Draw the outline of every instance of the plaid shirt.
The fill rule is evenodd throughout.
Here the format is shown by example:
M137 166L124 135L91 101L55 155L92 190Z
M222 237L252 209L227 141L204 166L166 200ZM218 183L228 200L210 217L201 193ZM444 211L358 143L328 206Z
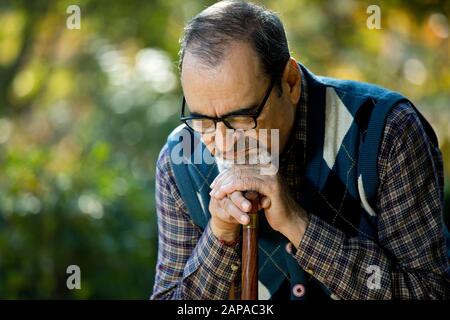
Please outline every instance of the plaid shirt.
M311 213L309 224L300 244L293 253L300 266L330 289L334 298L349 299L435 299L450 298L450 271L443 234L443 166L441 154L438 147L431 144L413 108L408 104L398 104L388 117L378 160L380 182L377 199L379 245L367 240L351 237ZM203 232L192 222L175 183L166 144L162 150L157 163L156 180L156 195L159 237L159 248L155 284L151 299L228 299L231 282L237 284L235 293L239 295L240 269L239 245L231 247L220 242L212 233L209 224ZM307 84L302 76L302 92L293 133L280 159L280 172L288 184L294 197L298 197L298 187L302 182L302 167L305 161L307 118ZM380 289L368 289L368 266L376 266L380 272Z

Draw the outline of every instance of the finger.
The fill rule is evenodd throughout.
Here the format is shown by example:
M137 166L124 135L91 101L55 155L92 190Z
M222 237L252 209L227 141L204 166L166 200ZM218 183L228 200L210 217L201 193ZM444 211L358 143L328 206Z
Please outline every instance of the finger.
M213 190L215 186L221 183L221 181L228 175L231 170L232 169L227 169L219 173L211 184L210 186Z
M271 205L271 199L265 196L263 197L262 198L260 202L262 208L265 209L269 209Z
M219 207L215 210L215 214L219 219L228 223L240 223L237 220L222 208L220 207Z
M233 217L238 223L246 225L249 221L249 218L247 214L243 212L227 197L222 200L218 201L221 207L228 215Z
M230 167L219 173L213 181L210 186L212 190L217 184L223 183L224 179L226 179L231 175L238 174L239 171L244 170L249 170L254 169L254 166L242 165L235 165L231 167Z
M243 191L252 190L257 192L263 195L267 195L267 188L269 188L265 185L264 180L257 177L246 176L239 179L235 179L231 182L220 186L217 192L213 195L216 199L220 199L224 198L228 194L230 194L236 191Z
M228 179L234 175L236 170L235 171L235 167L233 167L223 171L216 177L211 185L211 188L210 195L212 195L216 192L218 191L218 186L219 188L223 181Z
M231 182L232 180L236 178L240 178L243 174L237 171L236 171L232 173L230 172L222 177L218 183L216 184L215 189L221 188L220 187L220 186Z
M251 175L249 176L257 175L259 169L254 166L252 167L240 165L227 170L217 179L215 184L210 193L211 197L212 196L218 192L220 187L225 184L227 184L231 182L235 179L239 179L245 176Z
M251 208L251 203L243 196L242 192L238 191L231 193L228 197L230 198L232 202L244 212L249 212Z
M238 223L234 217L229 214L222 208L221 203L220 201L216 200L213 198L211 198L209 208L211 214L217 217L221 220L228 223Z
M223 171L218 174L213 181L210 186L211 189L213 189L216 184L220 181L225 173L228 172L229 169L227 169Z

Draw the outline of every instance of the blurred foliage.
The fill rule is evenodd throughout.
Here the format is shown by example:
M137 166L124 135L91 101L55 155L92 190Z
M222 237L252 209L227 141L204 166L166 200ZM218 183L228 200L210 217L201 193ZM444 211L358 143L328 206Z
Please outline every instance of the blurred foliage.
M21 1L0 2L0 158L0 298L148 298L152 289L157 251L157 232L154 196L155 161L168 133L176 125L181 92L177 68L178 40L185 22L214 1L155 0L118 2L86 0L82 1ZM450 1L376 1L381 9L381 30L369 30L366 25L368 1L339 0L329 1L272 0L259 2L279 13L285 25L293 56L318 74L372 82L400 91L412 99L432 123L438 134L445 165L446 181L446 217L449 218L450 182L450 110L449 25ZM66 267L73 264L80 265L82 290L66 289ZM67 7L76 3L81 9L81 30L70 30L66 27Z

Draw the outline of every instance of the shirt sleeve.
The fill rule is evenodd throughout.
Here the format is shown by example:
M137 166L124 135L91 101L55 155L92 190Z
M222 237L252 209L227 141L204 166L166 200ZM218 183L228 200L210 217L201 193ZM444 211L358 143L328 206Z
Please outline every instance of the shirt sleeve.
M174 180L167 145L161 152L157 163L156 176L156 196L158 227L158 256L154 288L150 299L227 299L231 285L236 279L239 273L240 264L239 251L239 244L235 246L228 246L220 242L213 234L208 223L203 233L193 222L188 213Z
M300 266L329 288L335 297L346 299L450 299L450 272L443 232L443 195L442 159L438 146L433 146L429 140L414 109L409 104L402 104L395 107L389 117L386 125L378 162L380 181L377 203L379 243L355 237L350 237L311 213L310 221L303 238L294 254Z

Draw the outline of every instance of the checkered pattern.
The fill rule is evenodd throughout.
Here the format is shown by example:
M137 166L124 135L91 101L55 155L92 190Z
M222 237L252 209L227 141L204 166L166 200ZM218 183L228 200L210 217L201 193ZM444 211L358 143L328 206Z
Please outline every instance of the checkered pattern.
M156 192L159 234L159 242L158 261L154 292L151 299L227 299L230 288L230 281L237 278L239 270L235 267L240 265L239 243L236 247L229 247L223 244L213 235L208 224L203 233L192 221L176 186L171 169L167 146L162 149L157 166L156 183Z
M395 107L388 118L378 160L380 182L377 205L379 246L369 239L362 239L345 232L338 226L344 215L340 215L341 219L326 221L312 211L309 225L300 245L294 254L300 266L329 288L335 298L351 299L428 298L449 298L449 267L442 235L442 200L443 182L442 159L438 147L431 145L415 113L407 103ZM167 146L162 150L158 161L156 179L156 193L159 235L159 249L156 278L152 299L227 299L231 281L239 284L239 248L227 247L215 238L208 225L203 233L191 220L174 181ZM302 83L302 95L296 121L296 129L281 157L280 172L286 179L295 197L299 200L305 158L307 119L306 114L307 110L306 83ZM366 271L370 265L377 265L381 271L381 288L369 290L367 283L369 275ZM240 293L238 284L236 294Z
M443 224L442 217L443 167L441 154L437 146L433 146L429 141L416 114L408 104L402 104L394 108L388 119L378 161L380 182L377 200L379 246L371 240L348 236L337 228L319 218L312 212L310 223L296 253L296 258L302 268L309 271L341 299L450 299L449 266L442 232ZM369 289L367 284L372 273L368 271L371 265L379 266L381 273L380 289Z

